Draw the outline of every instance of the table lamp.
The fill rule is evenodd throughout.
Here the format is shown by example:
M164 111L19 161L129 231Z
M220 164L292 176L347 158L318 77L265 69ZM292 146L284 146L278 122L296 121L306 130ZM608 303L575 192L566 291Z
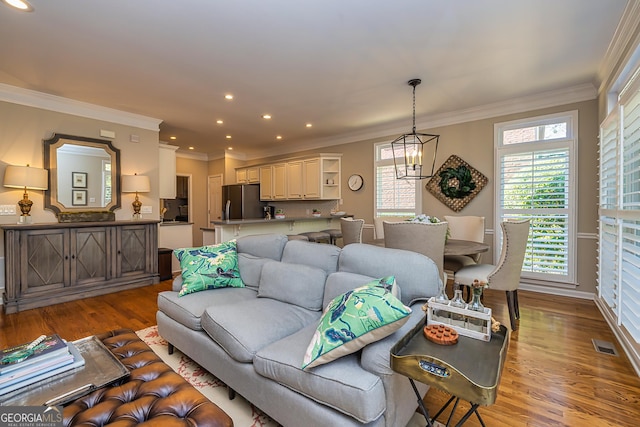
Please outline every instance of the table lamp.
M20 166L8 165L5 170L4 181L3 183L4 187L24 189L23 199L18 202L21 212L19 223L31 223L30 211L33 203L28 197L27 189L38 190L48 190L48 171L45 169L27 166Z
M122 175L122 192L135 192L135 199L132 204L134 213L133 212L133 216L136 220L141 216L140 212L142 204L139 200L138 193L143 192L150 192L150 182L148 176L133 174L135 175Z

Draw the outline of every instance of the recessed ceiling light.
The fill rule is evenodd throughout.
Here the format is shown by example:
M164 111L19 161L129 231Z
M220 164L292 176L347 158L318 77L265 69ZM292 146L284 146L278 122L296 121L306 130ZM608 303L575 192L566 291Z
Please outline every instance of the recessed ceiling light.
M225 99L230 100L232 100L234 98L232 94L226 94L225 97Z
M189 146L188 149L190 150L194 150L194 147L193 146Z
M223 120L217 120L216 123L219 124L223 124Z
M34 10L32 5L27 2L28 1L22 0L2 0L4 3L12 7L21 11L30 12Z
M172 140L176 140L178 138L175 136L170 136L171 141Z
M312 127L312 124L311 123L307 123L306 126L308 128Z
M226 149L230 150L233 150L233 147L229 147Z
M267 119L267 120L272 118L273 117L269 114L263 114L262 117L263 119Z
M226 139L230 139L233 137L230 135L226 135Z
M282 136L281 135L277 135L276 138L276 139L281 140L282 138Z

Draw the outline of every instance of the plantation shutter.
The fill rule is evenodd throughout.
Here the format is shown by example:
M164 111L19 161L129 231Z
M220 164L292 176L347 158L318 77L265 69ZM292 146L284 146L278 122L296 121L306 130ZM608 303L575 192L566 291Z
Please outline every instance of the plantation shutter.
M397 179L394 164L391 143L383 143L376 146L376 183L375 187L376 205L376 211L375 216L411 216L416 215L419 211L420 200L418 190L420 181Z
M635 83L621 96L622 116L622 211L623 211L621 227L621 257L620 310L620 322L629 332L636 341L640 343L640 80L636 79Z
M523 268L523 276L554 281L572 281L570 265L570 150L567 145L557 148L543 149L528 151L521 150L514 153L502 155L500 159L500 172L499 207L502 220L530 218L531 224Z
M600 166L599 170L600 186L600 218L598 260L599 265L598 274L598 288L601 296L609 307L619 316L619 269L621 256L618 251L619 247L618 237L619 233L619 225L615 217L615 210L618 205L619 186L618 181L619 158L618 153L619 127L619 117L616 109L603 124L600 133ZM606 214L603 210L608 210Z

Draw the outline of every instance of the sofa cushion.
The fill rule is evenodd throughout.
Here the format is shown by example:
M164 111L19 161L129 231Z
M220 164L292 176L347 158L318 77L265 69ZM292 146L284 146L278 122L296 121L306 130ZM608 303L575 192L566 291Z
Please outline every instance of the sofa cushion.
M195 248L174 249L174 253L179 261L181 266L183 283L179 295L180 296L204 290L226 287L244 287L238 268L238 260L236 242L233 240L216 245L206 246Z
M392 294L391 289L395 280L390 276L372 282L336 297L328 306L321 318L318 326L305 354L302 367L308 369L330 362L348 354L354 353L368 344L379 340L389 335L399 328L408 320L407 316L411 315L411 309L405 306Z
M287 235L277 234L265 234L263 235L252 235L240 237L237 240L237 249L239 253L246 253L261 258L273 259L277 261L281 260L283 250L288 240Z
M324 270L306 265L298 264L292 264L284 262L271 261L263 265L258 293L258 297L263 297L275 299L283 302L293 304L311 310L321 311L326 278L326 274Z
M257 352L254 361L254 368L258 374L273 380L324 405L328 406L352 417L363 423L367 423L377 420L384 412L386 407L384 386L381 378L366 371L360 366L358 354L351 354L329 364L318 367L308 372L302 371L300 367L306 347L315 332L315 323L297 332L265 347Z
M341 249L335 245L325 244L320 244L296 240L292 240L287 242L282 255L282 261L287 263L300 264L319 268L325 271L327 275L337 271L338 267L338 262Z
M256 257L256 256L246 253L242 253L238 252L238 267L240 274L240 276L246 287L258 290L262 268L265 263L272 262L274 261L269 258Z
M211 307L222 306L238 302L257 298L257 291L247 288L220 288L216 289L200 292L179 297L178 292L172 291L166 291L158 294L158 309L165 314L177 322L193 330L202 331L201 317L207 307Z
M360 274L341 272L339 271L328 276L325 285L325 291L323 299L323 307L325 310L332 300L340 295L364 285L376 279L376 278ZM392 293L397 298L401 300L400 289L394 280L394 285L392 288Z
M380 247L372 245L355 243L345 246L342 250L339 261L339 271L367 275L375 277L382 277L394 275L400 290L401 299L404 304L409 306L418 301L426 301L431 297L437 295L441 279L436 264L429 258L419 253L403 250Z
M256 352L267 345L295 332L318 320L320 313L316 311L311 311L295 305L268 298L257 298L232 304L207 308L202 316L202 327L212 339L216 342L234 359L240 362L247 363L251 362Z

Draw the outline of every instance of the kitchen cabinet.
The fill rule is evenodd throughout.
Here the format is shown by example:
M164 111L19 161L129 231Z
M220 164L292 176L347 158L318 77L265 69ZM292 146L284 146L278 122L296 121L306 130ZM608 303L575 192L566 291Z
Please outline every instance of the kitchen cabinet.
M272 166L273 180L273 200L287 200L287 184L286 163L279 163Z
M267 165L259 167L260 183L260 200L273 200L273 173L271 165Z
M172 199L176 198L176 150L180 147L162 144L161 144L159 146L159 197L163 199Z
M259 183L260 181L259 168L257 167L249 167L251 168L247 168L247 179L248 183Z
M300 161L287 162L287 196L286 196L288 200L296 200L303 199L304 195L303 166L303 163L304 162Z
M3 225L5 248L5 290L3 299L6 313L13 313L19 311L156 283L159 279L157 264L157 220L119 221L106 222L17 225Z
M341 198L341 154L322 154L316 157L293 159L286 162L260 166L259 171L261 200L337 200Z
M245 184L248 182L247 177L247 169L237 169L236 172L236 183L239 184Z

